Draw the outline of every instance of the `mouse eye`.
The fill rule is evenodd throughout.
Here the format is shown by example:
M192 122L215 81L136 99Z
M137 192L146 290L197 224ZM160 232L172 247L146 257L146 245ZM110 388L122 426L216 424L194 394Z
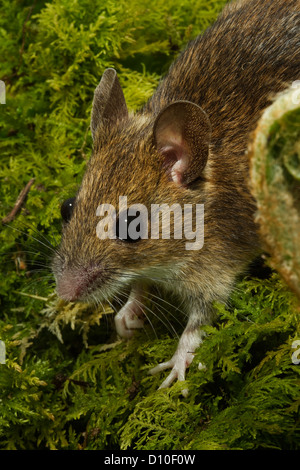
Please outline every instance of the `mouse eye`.
M140 218L140 213L138 210L135 215L129 215L127 211L122 211L116 221L116 237L125 242L130 243L136 242L141 240L141 226L140 221L136 224L136 219Z
M75 197L71 198L70 198L64 201L61 206L61 215L64 221L64 222L68 222L70 220L73 210L75 203Z

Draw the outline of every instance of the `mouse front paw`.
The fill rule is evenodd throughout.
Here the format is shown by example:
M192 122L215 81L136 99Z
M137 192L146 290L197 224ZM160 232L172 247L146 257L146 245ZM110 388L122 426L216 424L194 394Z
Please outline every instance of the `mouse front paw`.
M176 379L179 381L185 381L185 376L186 370L189 366L193 360L194 354L190 353L191 352L187 352L184 356L175 353L171 360L159 364L148 372L152 375L156 374L167 369L172 368L170 373L160 386L159 389L168 388ZM188 389L184 388L182 391L182 395L186 397L188 394Z
M129 297L126 303L120 310L115 317L115 324L117 333L123 338L128 339L132 337L136 329L143 328L145 317L144 319L143 305L141 301L139 293L136 289L132 289Z
M199 331L195 329L194 331L185 331L180 339L178 347L176 351L171 360L162 363L151 369L149 372L152 375L156 374L167 369L172 368L171 372L163 382L159 388L160 389L166 388L170 386L176 379L179 381L185 381L186 370L192 362L194 357L194 352L201 342L202 335ZM182 395L186 397L188 394L188 389L184 388L182 391Z

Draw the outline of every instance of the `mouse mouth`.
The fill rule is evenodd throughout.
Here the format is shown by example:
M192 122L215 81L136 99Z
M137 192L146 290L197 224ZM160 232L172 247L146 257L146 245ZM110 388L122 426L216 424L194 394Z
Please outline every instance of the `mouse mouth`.
M93 267L79 269L66 268L58 278L57 281L56 290L59 297L69 302L82 301L87 300L93 293L102 288L104 284L108 281L109 277L103 268L98 266L91 266Z

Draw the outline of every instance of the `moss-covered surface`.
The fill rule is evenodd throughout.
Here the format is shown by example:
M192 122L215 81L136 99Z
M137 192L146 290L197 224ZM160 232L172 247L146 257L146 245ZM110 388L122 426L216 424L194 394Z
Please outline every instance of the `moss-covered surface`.
M290 88L276 98L274 102L264 113L257 127L250 152L251 170L251 181L252 191L257 203L258 210L256 217L261 229L266 248L271 255L272 266L279 271L289 286L300 299L300 106L299 91L294 86L298 82L294 82Z
M1 51L1 79L6 83L6 105L0 105L0 217L5 217L11 210L20 192L31 178L35 180L21 209L13 221L0 229L2 267L1 284L0 339L6 344L6 363L0 365L0 449L7 449L251 449L264 448L297 449L300 441L299 404L299 366L296 340L300 339L298 301L276 274L240 280L227 307L217 306L220 316L215 326L207 328L207 337L188 373L189 397L182 398L180 383L168 390L156 391L163 377L152 377L146 373L153 365L169 357L176 347L177 340L170 325L175 311L167 303L151 303L153 328L150 324L127 343L119 341L113 329L113 314L82 305L66 304L53 296L53 281L49 266L53 246L60 240L60 203L76 191L91 151L91 138L88 128L93 91L106 67L113 66L117 69L129 106L134 109L140 106L152 93L158 81L183 45L207 26L226 2L201 0L185 1L157 0L147 7L136 1L113 1L69 0L46 2L38 0L20 2L3 0L0 13ZM184 321L177 311L177 329L179 335ZM205 363L206 369L198 370L198 361Z

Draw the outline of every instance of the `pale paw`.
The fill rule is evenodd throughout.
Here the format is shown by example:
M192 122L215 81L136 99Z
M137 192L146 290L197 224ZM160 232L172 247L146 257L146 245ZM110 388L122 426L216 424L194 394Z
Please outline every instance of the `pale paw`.
M176 379L179 381L185 381L186 370L192 362L194 357L194 352L201 342L203 334L199 330L195 329L191 331L184 331L181 337L176 351L171 360L162 363L153 368L149 371L152 375L170 368L172 369L170 373L160 386L160 389L169 387ZM185 388L181 391L183 396L188 396L188 390L189 389Z
M194 355L187 352L183 358L182 354L179 358L179 355L175 353L175 354L171 360L160 364L150 370L149 373L153 375L166 369L173 368L167 377L162 383L159 388L160 389L168 388L176 379L181 382L185 381L185 376L186 370L192 362ZM183 396L187 397L188 393L188 389L184 388L181 392Z
M120 310L115 317L115 324L117 333L123 338L128 339L132 337L136 329L143 328L144 324L144 319L143 306L141 303L135 290L132 290L127 302Z
M119 336L123 338L130 339L134 334L136 329L143 328L144 324L144 320L137 318L133 318L129 321L124 317L120 317L116 316L115 318L115 322L116 330Z

